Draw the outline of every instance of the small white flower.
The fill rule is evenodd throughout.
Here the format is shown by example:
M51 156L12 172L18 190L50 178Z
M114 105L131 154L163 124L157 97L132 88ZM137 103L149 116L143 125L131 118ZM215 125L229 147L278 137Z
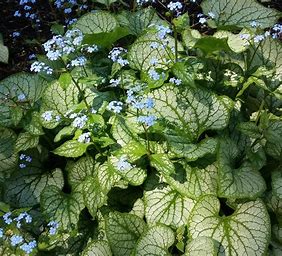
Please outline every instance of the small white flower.
M75 59L71 61L70 65L74 67L79 66L84 66L86 64L87 60L84 56L79 56L81 57L78 57Z
M112 79L108 82L110 82L110 86L115 87L117 87L121 81L121 79L119 78L117 79Z
M21 154L19 157L20 160L22 160L27 156L25 154Z
M149 77L154 80L159 80L160 79L160 75L156 70L152 69L151 68L148 72Z
M23 237L18 235L14 235L10 238L11 242L11 245L14 246L21 243L22 241L23 243Z
M156 49L161 46L160 45L158 42L153 42L151 43L150 44L150 48L155 49Z
M91 45L93 46L88 46L86 49L87 52L90 53L97 52L98 50L98 46L96 45Z
M174 78L170 78L169 81L171 83L175 83L173 84L180 85L182 82L182 80L178 79L173 77Z
M52 118L53 111L45 111L41 116L46 122L50 122L51 121L53 117Z
M158 64L158 59L154 57L152 59L151 57L150 64L155 66L156 65Z
M126 156L124 155L120 157L118 161L115 165L118 170L121 171L128 171L134 167L134 166L129 163Z
M251 27L255 27L254 28L259 26L258 22L257 21L254 21L250 22Z
M108 104L107 108L110 112L111 111L115 113L120 113L122 109L123 103L119 101L112 101Z
M78 141L78 142L83 143L90 143L91 138L90 137L90 132L86 132L88 133L84 133L79 136Z
M12 213L10 212L8 212L2 216L4 220L5 223L9 225L10 224L11 224L13 220L12 221L12 217L11 219L10 217Z
M239 34L239 37L244 40L249 40L250 38L250 34L244 33L246 34Z
M47 225L49 228L50 226L49 233L51 235L55 235L59 226L59 223L55 221L50 221Z
M72 123L72 127L73 125L74 127L82 129L85 125L88 119L86 115L84 115L80 117L79 116L74 119Z
M22 163L20 163L19 165L19 169L20 168L22 169L26 167L26 164Z
M32 162L32 157L28 156L27 155L25 159L27 163L28 161L29 163Z
M212 19L213 19L217 16L212 12L208 12L208 16Z
M265 37L267 37L271 35L270 31L266 31L264 34Z
M26 98L25 94L21 93L23 94L18 95L17 99L18 97L18 101L22 101L26 100Z
M137 119L137 121L144 124L149 127L155 124L156 121L156 117L152 115L148 115L150 116L139 116Z
M264 35L258 35L254 37L254 42L257 43L258 43L264 40L265 39Z
M199 23L204 24L207 22L207 19L203 17L202 16L199 20Z

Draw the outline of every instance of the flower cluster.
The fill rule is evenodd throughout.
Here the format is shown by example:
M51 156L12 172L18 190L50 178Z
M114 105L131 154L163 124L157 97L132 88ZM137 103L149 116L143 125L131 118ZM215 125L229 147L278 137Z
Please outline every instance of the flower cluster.
M30 254L33 250L35 247L36 249L37 243L34 239L33 241L31 241L28 243L23 243L20 247L20 249L24 251L25 253Z
M57 35L43 44L44 50L46 51L46 55L48 59L53 60L57 60L64 55L67 55L74 52L77 46L81 45L83 39L83 35L81 31L77 29L73 29L66 32L65 36Z
M149 127L154 125L157 119L156 117L152 115L147 115L149 116L139 116L137 119L137 121Z
M157 1L155 0L137 0L137 4L140 5L142 5L150 3L154 3Z
M85 126L88 119L89 118L85 115L80 115L76 113L72 114L70 116L71 119L74 119L72 123L72 126L77 128L81 129Z
M181 14L181 10L183 7L183 6L180 2L176 1L178 2L173 2L171 1L167 6L167 8L171 11L176 13L176 16L179 16Z
M57 232L58 226L59 228L59 223L55 221L50 221L47 225L49 228L49 234L51 235L55 235Z
M42 117L44 121L48 122L52 121L53 117L53 112L51 109L50 111L46 111L43 113L42 113L41 117ZM55 116L55 121L58 122L60 121L61 117L58 115Z
M129 60L123 59L121 55L127 52L127 50L121 47L115 47L109 52L108 59L109 57L112 61L117 63L121 65L122 66L124 66L130 63L127 61Z
M128 171L134 167L130 162L129 164L127 157L124 155L120 157L118 161L117 161L115 165L118 170L121 171Z
M17 227L20 228L21 226L21 222L24 218L25 222L26 223L30 223L32 222L32 218L28 213L24 212L20 214L18 214L20 215L13 220L17 221Z
M46 72L46 74L51 75L53 73L53 69L44 63L42 62L36 61L31 65L30 70L37 73L42 72Z
M157 29L158 37L161 41L162 40L166 39L167 35L173 32L172 31L169 27L168 27L161 25L157 25L156 27Z
M112 101L108 104L107 108L110 112L111 111L115 113L120 113L122 109L123 103L119 101Z
M68 66L76 67L83 66L86 64L87 60L84 56L80 56L76 58L77 59L72 60L70 64Z
M182 81L181 79L178 79L174 77L173 77L169 79L169 82L175 84L175 85L179 85L183 82Z
M35 20L38 25L40 23L40 19L38 19L38 15L32 11L33 7L33 5L38 1L36 0L20 0L19 3L21 10L16 10L14 14L14 17L23 17L27 18L31 20Z
M272 37L275 39L280 37L282 34L282 24L275 24L272 29L273 33L272 32Z
M11 224L13 220L12 219L11 217L12 213L10 212L8 212L2 216L4 221L7 225Z
M79 5L79 10L84 10L88 9L88 5L84 4L84 3L80 5L79 4L77 1L78 0L55 0L54 3L55 7L60 10L63 10L64 13L68 15L73 13L73 9L76 9ZM77 19L73 18L74 19L68 18L65 20L66 24L70 25L74 23Z
M15 246L20 245L19 248L25 252L26 254L30 254L37 246L37 242L34 240L27 242L23 236L18 233L16 233L11 236L8 241L10 241L11 246ZM21 228L23 220L27 224L31 223L32 219L31 215L26 212L21 213L16 217L12 219L12 214L11 212L7 212L7 213L3 215L3 219L5 223L5 224L9 225L14 221L16 222L16 226L19 230ZM0 238L4 238L4 230L2 227L0 230Z
M78 142L83 143L90 143L91 139L90 137L91 133L89 132L88 132L81 134L78 138Z
M26 163L31 163L32 161L32 157L28 156L24 154L21 154L19 157L20 160L25 162L20 163L19 166L21 169L26 167Z
M144 124L149 127L155 124L156 118L156 117L150 114L150 110L154 107L155 104L153 98L149 97L145 97L140 95L140 92L142 92L142 88L139 87L141 86L137 86L130 89L127 92L127 97L126 102L131 105L134 109L141 111L143 112L141 113L147 113L147 115L140 115L137 119L137 121Z

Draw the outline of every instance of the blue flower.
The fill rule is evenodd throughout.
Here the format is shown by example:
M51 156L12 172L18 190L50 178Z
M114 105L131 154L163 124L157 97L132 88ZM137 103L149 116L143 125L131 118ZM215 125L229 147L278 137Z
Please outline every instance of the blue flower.
M25 243L20 246L20 250L21 249L27 253L27 254L31 253L36 246L37 246L37 242L34 240L28 243Z
M7 213L3 215L4 222L9 225L10 224L12 223L12 219L10 217L12 213L11 212L7 212Z
M120 113L122 109L123 103L119 101L112 101L108 104L107 109L115 113Z
M142 123L149 127L155 124L156 118L155 116L151 115L147 116L139 116L137 119L137 121Z
M128 161L126 156L124 154L123 157L122 155L116 164L115 163L116 168L120 171L128 171L134 167L134 166L131 165Z
M21 243L23 241L23 237L19 235L13 235L10 239L11 241L11 245L14 246Z
M59 226L58 222L54 221L50 221L47 225L49 228L50 226L49 233L51 235L55 235Z

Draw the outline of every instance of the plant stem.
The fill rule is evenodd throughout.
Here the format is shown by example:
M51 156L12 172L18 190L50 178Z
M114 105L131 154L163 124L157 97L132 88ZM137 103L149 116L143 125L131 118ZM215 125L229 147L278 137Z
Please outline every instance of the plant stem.
M178 46L177 33L175 25L173 25L174 35L175 49L175 63L178 62Z
M260 105L258 112L258 114L256 118L255 124L258 125L259 117L260 119L260 114L263 109L265 102L265 100L263 99Z
M79 92L79 93L82 97L82 99L84 102L88 110L89 111L90 111L90 107L86 100L84 95L84 91L82 90L81 89L79 85L75 79L74 79L72 75L71 74L71 78L73 82L77 88Z
M148 133L146 126L143 124L142 125L145 132L147 144L148 157L149 156L151 155L150 144L149 140Z

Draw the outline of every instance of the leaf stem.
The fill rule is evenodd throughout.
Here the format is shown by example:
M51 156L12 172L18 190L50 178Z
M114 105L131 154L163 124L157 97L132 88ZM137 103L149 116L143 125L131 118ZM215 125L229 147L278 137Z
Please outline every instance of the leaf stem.
M176 27L173 23L174 36L175 50L175 63L179 62L178 61L178 45L177 34Z

